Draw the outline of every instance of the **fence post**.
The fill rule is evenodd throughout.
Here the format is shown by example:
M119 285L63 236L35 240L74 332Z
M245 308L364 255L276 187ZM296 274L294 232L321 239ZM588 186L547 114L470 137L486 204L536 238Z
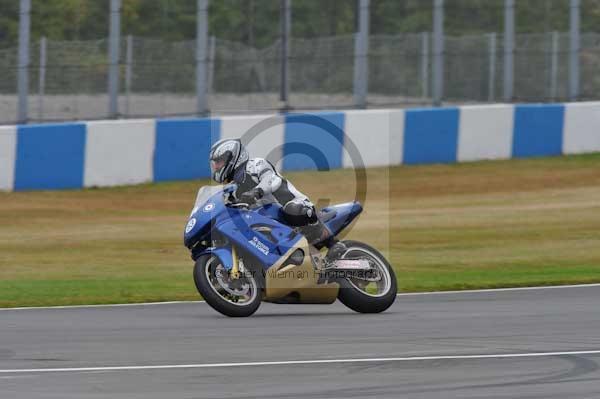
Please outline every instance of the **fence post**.
M280 17L281 29L280 33L281 39L281 72L280 93L281 111L285 112L290 109L289 102L289 92L290 88L289 81L289 51L291 28L291 0L281 0L280 13Z
M496 70L496 63L497 41L497 37L496 33L490 33L489 36L489 71L488 94L488 101L492 103L495 99L495 92Z
M551 85L550 83L551 91L550 96L552 101L555 101L558 95L558 67L559 45L559 33L555 30L552 34L551 64Z
M570 0L570 39L569 84L570 89L569 94L570 101L575 101L578 99L580 92L580 59L579 61L580 49L580 0Z
M433 51L434 55L433 74L433 98L434 106L441 106L444 94L444 0L434 0L433 22L434 26Z
M19 29L18 72L18 112L17 119L19 123L27 123L28 119L28 103L29 81L29 68L30 58L29 54L30 36L30 24L31 0L20 0Z
M133 35L128 35L126 39L126 59L125 82L125 89L126 95L125 110L124 112L127 117L130 115L130 103L131 89L132 79L133 57Z
M430 51L429 47L430 43L430 37L429 32L422 32L421 37L421 78L422 98L424 99L429 96L429 78L430 80L429 71L429 55Z
M359 14L358 21L359 22L358 31L355 35L355 48L354 71L354 103L357 108L366 108L367 104L368 82L368 62L369 40L369 12L370 0L358 0L358 10Z
M208 80L207 87L208 93L213 93L214 81L215 55L216 53L216 36L211 36L209 40L209 60L208 75L207 82Z
M111 0L110 5L110 18L109 41L109 72L108 83L109 105L109 118L117 118L119 115L118 103L119 87L119 70L120 48L120 37L121 31L120 22L121 0Z
M512 102L514 95L514 62L515 40L515 7L514 0L505 0L504 43L504 102Z
M196 47L196 80L197 102L197 114L201 116L208 114L208 100L207 96L208 92L207 86L208 80L207 70L208 48L208 14L209 0L197 0L197 24Z
M44 117L44 107L45 85L46 76L47 54L47 41L46 37L40 37L39 69L38 92L38 121L42 121Z

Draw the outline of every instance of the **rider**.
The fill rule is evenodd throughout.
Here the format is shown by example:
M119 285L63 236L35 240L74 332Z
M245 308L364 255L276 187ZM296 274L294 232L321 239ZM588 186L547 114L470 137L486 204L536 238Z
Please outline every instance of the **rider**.
M239 139L223 139L213 145L210 152L210 165L213 179L219 184L235 182L238 187L234 197L238 202L251 204L259 200L264 203L272 203L276 202L282 205L283 216L287 224L293 227L298 227L310 243L318 248L327 247L328 251L326 259L332 261L341 256L346 250L346 246L335 238L328 229L319 219L315 207L309 199L295 188L289 181L279 174L270 162L262 158L251 158Z

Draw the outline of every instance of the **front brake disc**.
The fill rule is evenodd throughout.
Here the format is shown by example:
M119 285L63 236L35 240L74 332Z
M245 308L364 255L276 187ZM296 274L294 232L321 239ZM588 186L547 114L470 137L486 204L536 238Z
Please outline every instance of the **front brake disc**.
M228 274L222 266L219 266L215 272L216 279L221 287L228 293L234 296L244 296L248 295L250 287L249 283L243 283L239 286L235 286L240 284L240 280L231 280Z

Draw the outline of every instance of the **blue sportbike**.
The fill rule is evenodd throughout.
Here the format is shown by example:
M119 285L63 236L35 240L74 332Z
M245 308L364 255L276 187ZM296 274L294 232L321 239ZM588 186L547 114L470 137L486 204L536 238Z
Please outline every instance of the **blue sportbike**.
M190 251L195 264L193 276L198 291L208 304L222 314L233 317L246 317L252 315L263 301L287 304L331 304L337 299L353 310L362 313L376 313L383 312L392 305L396 297L397 285L393 270L384 256L375 249L363 243L355 241L343 241L348 249L337 259L326 259L298 230L285 224L281 206L277 204L250 204L234 202L233 195L237 188L235 184L224 186L205 186L199 190L196 201L185 230L184 244ZM362 212L362 207L358 201L324 208L319 216L335 237Z

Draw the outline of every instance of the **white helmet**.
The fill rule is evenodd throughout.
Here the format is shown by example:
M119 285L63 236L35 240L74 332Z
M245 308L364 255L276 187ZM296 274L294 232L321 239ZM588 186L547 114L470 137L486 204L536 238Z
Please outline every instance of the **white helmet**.
M244 147L239 139L223 139L214 144L211 149L209 158L212 177L217 183L232 182L235 170L244 163L248 161L249 157L247 150Z

